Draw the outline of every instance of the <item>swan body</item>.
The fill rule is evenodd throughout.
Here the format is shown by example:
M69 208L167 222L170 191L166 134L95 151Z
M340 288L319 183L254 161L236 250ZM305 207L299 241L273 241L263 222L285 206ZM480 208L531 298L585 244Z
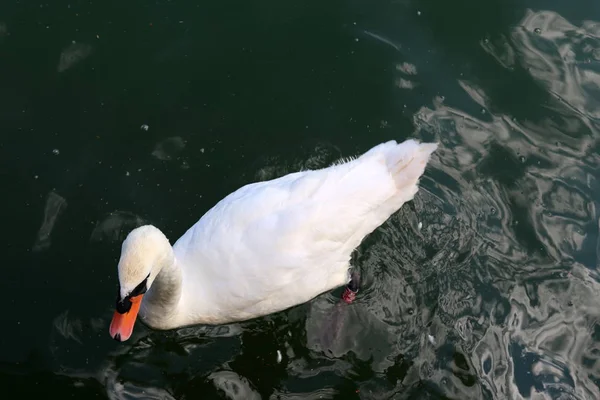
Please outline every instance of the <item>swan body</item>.
M358 158L322 169L297 172L273 180L249 184L228 195L211 209L171 246L162 232L154 226L148 225L134 229L123 243L118 267L120 288L110 333L116 340L126 340L131 334L138 312L144 322L154 329L169 329L196 324L220 324L250 319L283 310L308 301L320 294L348 283L351 254L366 236L383 223L406 202L412 200L418 189L418 182L437 144L409 140L399 144L393 141L378 145Z

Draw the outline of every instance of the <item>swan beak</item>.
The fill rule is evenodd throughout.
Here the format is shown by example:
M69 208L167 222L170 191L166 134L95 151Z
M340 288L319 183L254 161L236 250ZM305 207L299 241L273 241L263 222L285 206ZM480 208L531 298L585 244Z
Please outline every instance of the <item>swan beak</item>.
M131 307L126 313L120 313L119 311L115 311L110 327L110 336L119 342L123 342L129 339L132 333L134 326L140 307L143 295L130 297Z

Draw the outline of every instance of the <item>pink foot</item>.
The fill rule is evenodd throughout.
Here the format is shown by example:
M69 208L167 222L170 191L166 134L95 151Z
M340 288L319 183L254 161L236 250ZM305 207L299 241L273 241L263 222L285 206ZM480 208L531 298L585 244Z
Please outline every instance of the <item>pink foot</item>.
M360 276L358 272L353 272L351 276L351 280L347 285L342 295L342 299L345 303L350 304L355 300L359 287L360 280Z
M355 300L356 296L356 292L351 291L348 287L346 287L342 295L342 299L345 303L350 304Z

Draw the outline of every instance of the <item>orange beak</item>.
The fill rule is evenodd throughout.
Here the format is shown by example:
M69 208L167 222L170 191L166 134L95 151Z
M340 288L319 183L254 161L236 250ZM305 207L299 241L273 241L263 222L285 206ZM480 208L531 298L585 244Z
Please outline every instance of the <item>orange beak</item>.
M130 298L131 303L131 307L129 311L125 313L120 313L115 311L110 327L110 336L116 340L122 342L128 340L132 333L134 326L140 307L143 295L139 295Z

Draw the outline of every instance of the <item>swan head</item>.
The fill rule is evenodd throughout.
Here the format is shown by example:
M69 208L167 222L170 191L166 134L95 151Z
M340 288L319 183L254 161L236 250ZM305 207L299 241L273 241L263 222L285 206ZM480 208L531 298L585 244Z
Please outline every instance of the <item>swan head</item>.
M150 288L163 267L174 262L173 252L168 240L159 229L151 225L145 225L137 228L130 232L122 245L121 254L118 266L119 290L116 302L116 307L109 330L111 337L118 341L125 341L131 336L136 319L139 312L143 296Z

